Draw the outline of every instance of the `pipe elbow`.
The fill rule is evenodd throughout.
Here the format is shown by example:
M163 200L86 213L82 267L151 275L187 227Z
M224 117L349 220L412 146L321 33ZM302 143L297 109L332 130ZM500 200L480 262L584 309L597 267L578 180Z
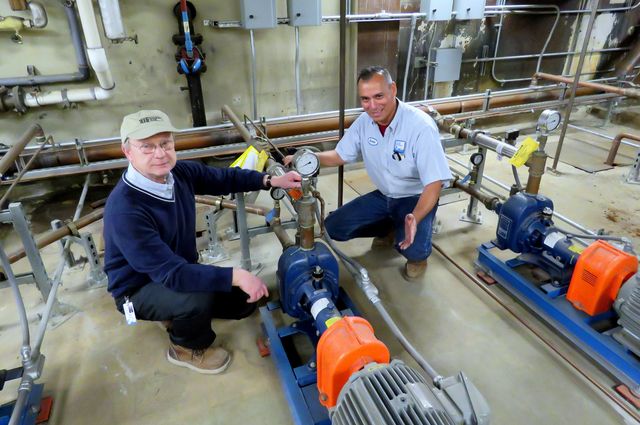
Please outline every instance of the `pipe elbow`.
M32 15L31 26L35 28L43 28L47 26L48 22L48 17L45 9L43 5L38 2L32 1L28 3L28 7Z
M109 66L109 65L104 48L91 48L87 50L88 58L92 68L95 72L101 88L107 90L113 89L115 85Z

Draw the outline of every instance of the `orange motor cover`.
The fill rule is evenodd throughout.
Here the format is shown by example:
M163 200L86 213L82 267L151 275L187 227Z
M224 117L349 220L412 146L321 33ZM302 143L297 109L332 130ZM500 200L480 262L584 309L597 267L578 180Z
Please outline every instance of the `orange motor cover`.
M378 340L374 335L372 326L364 318L353 316L347 316L332 324L322 335L317 346L317 372L319 396L321 404L328 408L335 406L340 392L342 388L352 374L361 369L367 364L372 362L383 363L389 363L390 357L389 351L385 344Z
M566 298L572 303L574 307L592 316L608 311L612 306L622 284L638 270L638 258L615 247L601 240L597 240L583 251L577 261L570 283Z

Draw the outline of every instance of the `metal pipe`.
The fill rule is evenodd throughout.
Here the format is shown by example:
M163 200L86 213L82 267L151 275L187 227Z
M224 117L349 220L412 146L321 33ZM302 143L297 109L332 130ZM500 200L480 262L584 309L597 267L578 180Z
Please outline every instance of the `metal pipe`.
M104 208L100 208L60 228L46 232L35 238L35 243L37 248L42 248L65 237L72 234L71 228L76 229L80 229L98 220L102 219L104 212ZM26 255L24 247L22 247L13 252L8 255L9 262L13 263L25 257Z
M613 93L629 97L640 98L640 90L631 88L623 88L602 84L585 81L578 81L581 75L578 71L573 80L566 77L546 73L536 72L533 77L535 79L541 79L569 84L581 87L585 87L609 93ZM582 58L582 62L584 62L584 58Z
M640 42L636 39L635 45L632 50L630 50L624 58L617 64L616 69L617 69L616 74L617 78L623 79L630 75L631 75L635 65L640 61Z
M539 58L540 54L525 54L523 55L517 55L494 57L477 58L465 59L460 62L462 63L477 63L499 61L517 60L526 59ZM608 48L588 50L586 54L630 51L629 48L623 47L619 47L615 48ZM560 52L544 53L541 57L554 57L578 55L580 54L580 52L574 51L567 51L565 52ZM594 72L594 73L613 72L614 69L611 70ZM586 75L584 72L582 75Z
M406 94L410 67L410 63L412 55L413 41L417 20L417 16L414 14L411 19L411 24L409 32L409 43L406 58L403 87L402 96L402 100L406 102Z
M301 92L300 85L300 50L299 27L297 26L294 27L295 35L295 80L296 102L296 112L299 116L301 114L302 106Z
M500 5L501 8L514 11L520 9L542 9L547 8L556 10L556 18L539 55L536 67L536 72L538 72L540 68L542 59L548 45L552 37L560 17L560 10L557 5L549 4L543 5ZM502 79L498 79L495 73L495 66L496 62L492 62L492 70L491 74L494 80L502 84L513 82L530 80L530 78ZM501 15L494 53L494 57L497 57L501 32L503 27L503 15Z
M47 143L45 140L39 147L39 148L31 157L27 163L20 171L17 177L15 178L10 186L6 191L0 200L0 209L4 208L5 203L8 197L11 193L15 187L21 180L25 173L30 167L41 151Z
M0 177L2 177L22 152L26 145L35 137L44 137L44 134L43 130L39 124L33 123L4 155L0 160Z
M495 211L496 207L499 203L500 199L494 196L490 196L483 193L478 189L467 184L461 182L457 176L453 179L452 186L459 189L477 199L484 204L486 208L492 211Z
M338 137L340 141L344 135L345 125L346 85L346 15L347 13L345 1L340 1L340 16L339 20L340 24L339 29L339 102L338 125ZM338 168L338 193L337 206L341 207L343 203L344 170L344 166L341 164Z
M595 131L587 128L577 126L573 124L569 124L568 127L584 132L591 134L613 141L617 136L614 137L601 133ZM630 142L626 142L623 140L621 140L621 144L624 144L636 148L640 149L640 145L635 144ZM640 137L640 136L633 136L628 139L639 140L635 137ZM621 134L626 134L625 132Z
M544 173L547 157L546 153L542 150L536 150L531 156L527 162L527 164L529 167L529 173L525 191L530 194L538 194L542 177Z
M252 267L249 245L249 241L247 219L245 207L245 200L244 193L235 193L236 198L237 210L236 208L237 216L238 235L240 235L241 249L241 266L244 270L251 271Z
M244 142L248 144L252 144L254 142L251 134L249 131L239 119L234 112L227 104L222 106L222 110L232 123L235 128L239 133Z
M595 17L599 0L591 0L592 2L591 15L590 13L587 29L584 38L580 56L576 71L571 90L569 101L565 111L561 133L559 137L558 144L554 158L552 169L553 171L557 171L557 166L568 124L570 120L570 116L574 103L580 77L583 67L585 56L592 30L595 21ZM550 74L538 73L535 74L544 78L550 76Z
M629 139L637 141L640 141L640 136L635 135L628 133L620 133L615 136L612 142L605 164L613 166L616 155L623 138L624 139ZM638 147L638 145L632 145Z
M228 200L221 197L214 197L210 196L196 195L195 198L195 202L198 203L213 206L220 209L224 209L237 210L237 203L232 200ZM245 208L246 212L253 214L262 216L266 216L270 212L269 208L264 207L252 204L245 204Z
M2 245L0 245L0 262L2 266L3 272L12 289L19 319L22 336L22 349L30 347L30 339L29 324L23 299L21 295L17 281L12 269L10 261Z
M252 29L249 31L250 35L251 59L252 90L252 101L253 109L252 113L254 121L258 119L257 100L257 78L256 74L257 72L256 57L256 53L254 37L254 33Z
M430 76L431 58L432 49L436 36L439 21L435 21L433 24L433 30L428 48L427 55L425 73L425 78L424 99L427 100L428 98L429 80Z

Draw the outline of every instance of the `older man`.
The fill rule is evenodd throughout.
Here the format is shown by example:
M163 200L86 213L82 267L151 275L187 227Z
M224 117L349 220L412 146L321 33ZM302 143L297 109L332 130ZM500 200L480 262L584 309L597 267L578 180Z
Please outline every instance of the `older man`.
M108 289L114 298L119 311L125 313L129 322L139 319L164 322L171 341L166 355L169 362L201 373L214 374L222 372L228 367L232 356L225 349L211 346L216 336L211 327L211 318L239 319L250 315L255 309L257 300L268 295L267 287L261 279L242 269L198 264L195 233L195 194L217 195L278 187L287 188L300 186L300 176L293 171L277 178L254 171L233 168L219 169L188 161L177 161L173 133L175 129L165 113L154 110L144 110L124 117L121 127L122 150L129 161L128 168L108 198L104 215L105 267L109 282Z
M333 239L343 241L359 237L375 237L372 245L376 247L394 245L407 260L402 274L410 281L420 277L426 272L427 258L431 252L432 223L436 213L441 187L452 178L440 140L436 124L427 114L398 100L396 84L386 69L374 66L363 69L359 74L357 81L359 99L364 112L353 123L334 149L317 154L323 166L338 166L362 158L368 174L377 189L346 204L329 215L326 220L326 229Z

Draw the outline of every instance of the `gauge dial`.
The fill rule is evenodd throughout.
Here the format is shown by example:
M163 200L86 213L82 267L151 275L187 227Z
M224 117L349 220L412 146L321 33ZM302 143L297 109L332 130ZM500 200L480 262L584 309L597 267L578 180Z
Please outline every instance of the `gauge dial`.
M318 157L312 152L307 150L303 150L297 152L293 159L293 162L296 170L304 177L310 177L314 175L318 172L320 165Z
M483 162L484 158L483 154L478 152L471 155L470 160L473 165L478 166Z
M561 120L561 116L559 112L554 110L544 110L538 120L538 126L540 130L545 133L548 133L555 130L560 124Z
M286 193L284 189L275 187L270 190L270 196L275 200L281 200L285 197Z

